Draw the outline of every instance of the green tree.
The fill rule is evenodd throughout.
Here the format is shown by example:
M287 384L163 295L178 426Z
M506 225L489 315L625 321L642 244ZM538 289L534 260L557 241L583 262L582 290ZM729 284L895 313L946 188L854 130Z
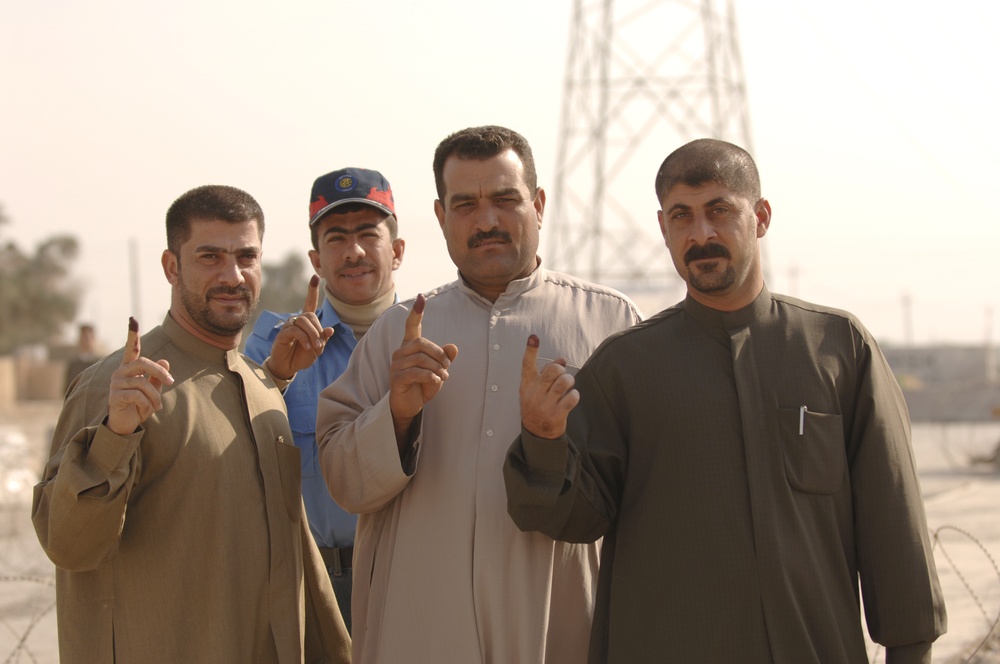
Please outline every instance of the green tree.
M11 241L0 241L0 354L7 354L19 346L48 341L60 334L64 326L74 320L79 306L80 290L69 279L71 265L79 251L78 241L70 235L58 235L43 241L35 249L34 254L25 253ZM0 228L10 221L0 207Z

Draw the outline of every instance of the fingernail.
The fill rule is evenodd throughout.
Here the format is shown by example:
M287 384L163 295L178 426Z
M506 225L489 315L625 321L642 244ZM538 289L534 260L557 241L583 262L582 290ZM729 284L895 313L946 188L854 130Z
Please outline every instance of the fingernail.
M130 316L128 323L129 330L132 332L138 332L139 327L138 323L134 317Z
M531 334L528 339L527 344L528 346L537 348L539 345L539 339L535 334Z
M318 275L315 274L311 277L310 282L310 287L316 288L319 284L320 279Z
M421 314L423 313L425 305L425 297L419 293L414 304L413 309L416 313Z

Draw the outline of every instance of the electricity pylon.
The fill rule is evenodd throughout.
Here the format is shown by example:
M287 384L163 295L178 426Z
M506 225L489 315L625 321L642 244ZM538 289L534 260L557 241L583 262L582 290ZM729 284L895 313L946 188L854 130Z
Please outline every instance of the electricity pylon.
M671 265L656 220L657 203L653 183L658 166L671 151L693 138L710 137L728 140L752 152L746 91L732 4L730 0L575 0L564 85L555 182L552 195L553 215L547 237L546 263L548 267L619 288L630 295L654 291L672 298L683 286Z

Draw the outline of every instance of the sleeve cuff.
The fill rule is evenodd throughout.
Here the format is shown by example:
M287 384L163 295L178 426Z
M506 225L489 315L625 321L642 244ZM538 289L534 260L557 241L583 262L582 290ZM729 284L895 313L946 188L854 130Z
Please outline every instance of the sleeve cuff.
M114 470L127 467L143 436L144 430L141 426L131 434L120 436L111 431L106 425L100 424L89 447L88 455L93 462L109 473Z
M925 642L918 643L886 648L886 664L930 664L932 660L931 653L933 644Z
M267 375L277 387L283 395L287 388L293 381L297 374L293 374L289 379L282 379L275 376L269 366L270 355L263 362L261 366Z
M561 477L565 474L566 470L568 450L568 440L565 435L555 439L540 438L530 433L522 427L521 438L521 443L525 461L528 467L534 471L555 474Z

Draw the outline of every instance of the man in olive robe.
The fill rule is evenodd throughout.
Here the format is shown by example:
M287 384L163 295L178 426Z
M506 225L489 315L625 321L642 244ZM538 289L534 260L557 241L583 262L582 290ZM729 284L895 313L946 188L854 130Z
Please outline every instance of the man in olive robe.
M35 491L32 516L41 545L55 565L61 664L214 662L268 664L350 662L350 642L320 556L309 531L301 499L299 450L294 446L284 404L274 376L289 376L313 362L329 335L309 313L282 330L263 368L245 359L237 350L242 330L256 304L260 291L263 213L250 195L231 187L198 187L179 198L167 213L168 248L162 255L163 270L172 287L171 309L161 325L139 338L137 322L130 320L127 345L83 372L71 385L52 440L52 456Z
M930 662L931 644L946 629L946 617L932 554L911 447L908 415L902 394L875 340L852 314L770 293L764 284L758 244L771 223L770 203L760 195L759 175L749 153L726 142L704 139L680 147L665 160L656 178L660 228L675 265L688 287L686 300L604 342L574 378L557 362L536 370L538 337L530 336L522 370L521 398L522 432L510 448L504 469L509 512L519 527L577 543L604 537L589 660L593 663L701 662L862 664L868 661L860 620L859 579L870 637L886 647L888 663Z

